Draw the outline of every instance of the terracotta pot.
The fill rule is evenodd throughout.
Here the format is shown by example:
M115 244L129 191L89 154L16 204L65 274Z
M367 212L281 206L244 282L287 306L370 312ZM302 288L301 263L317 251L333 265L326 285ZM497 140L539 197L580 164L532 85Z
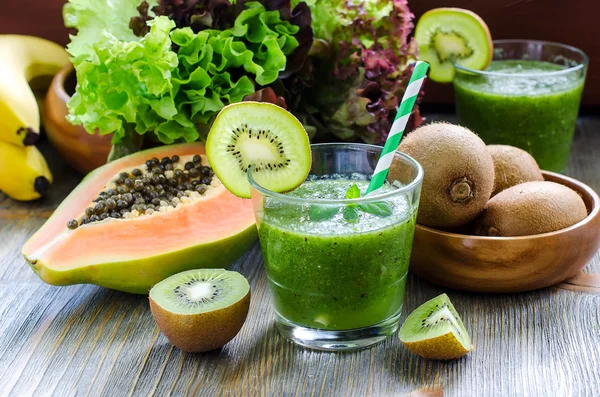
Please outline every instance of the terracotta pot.
M486 237L456 234L417 225L411 260L411 271L420 277L436 284L456 289L478 292L504 293L528 291L555 285L578 274L600 249L600 198L591 188L579 181L559 174L543 171L546 180L562 184L578 192L582 197L588 210L588 217L573 226L558 231L530 236L510 237Z
M66 104L70 98L68 91L73 91L76 83L74 72L72 65L68 65L55 75L45 99L43 114L43 125L49 139L52 144L71 166L80 172L86 173L106 163L107 157L111 149L111 143L112 135L89 134L82 126L73 126L66 118L68 111Z

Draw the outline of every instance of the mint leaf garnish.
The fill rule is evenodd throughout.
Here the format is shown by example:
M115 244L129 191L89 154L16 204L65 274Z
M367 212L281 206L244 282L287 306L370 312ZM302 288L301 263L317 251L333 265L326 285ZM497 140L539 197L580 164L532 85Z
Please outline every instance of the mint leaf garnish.
M361 193L360 190L356 184L354 184L347 190L346 195L346 199L353 199L360 198Z
M386 202L375 202L373 203L367 203L359 205L360 210L378 216L382 217L386 217L392 215L393 210L390 204Z
M335 216L339 211L339 207L335 206L331 206L323 205L312 204L309 209L309 215L311 221L317 221L326 220L331 218Z
M349 222L356 222L359 220L360 216L358 208L356 205L348 205L344 208L343 213L343 218Z

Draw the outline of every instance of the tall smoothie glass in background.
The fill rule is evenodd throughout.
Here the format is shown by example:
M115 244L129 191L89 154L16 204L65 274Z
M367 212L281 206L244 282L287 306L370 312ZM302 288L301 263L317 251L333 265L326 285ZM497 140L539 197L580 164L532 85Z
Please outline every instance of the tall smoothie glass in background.
M568 160L589 58L580 50L566 45L532 40L494 40L494 55L490 66L484 71L472 70L456 64L454 82L456 109L460 123L474 131L488 144L505 144L519 147L531 153L542 169L558 172L565 171Z
M365 347L383 340L397 330L402 310L403 300L423 175L422 167L409 156L396 152L393 166L381 194L351 200L345 199L347 190L355 183L364 195L381 152L381 147L361 144L312 144L312 161L311 174L299 188L287 194L274 193L258 185L253 178L252 169L248 172L259 233L260 243L264 258L279 331L285 337L306 347L325 350L345 350Z

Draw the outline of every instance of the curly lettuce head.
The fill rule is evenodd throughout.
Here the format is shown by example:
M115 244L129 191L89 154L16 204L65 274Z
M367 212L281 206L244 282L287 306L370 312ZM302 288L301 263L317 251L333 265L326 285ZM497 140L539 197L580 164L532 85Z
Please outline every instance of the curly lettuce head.
M306 0L312 11L314 34L317 41L311 52L314 62L318 63L317 69L328 69L327 73L317 73L317 80L306 99L319 111L320 122L319 133L332 134L343 140L362 140L369 143L383 143L386 138L394 118L399 100L403 94L414 63L417 57L417 45L407 38L413 29L412 16L405 0Z

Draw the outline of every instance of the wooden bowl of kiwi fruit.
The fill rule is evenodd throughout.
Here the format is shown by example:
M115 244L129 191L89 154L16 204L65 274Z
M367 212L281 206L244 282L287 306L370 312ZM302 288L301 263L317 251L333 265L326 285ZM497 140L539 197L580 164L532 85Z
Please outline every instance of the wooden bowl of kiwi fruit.
M600 198L590 187L574 179L555 173L541 171L534 158L524 150L507 145L487 145L475 134L466 128L446 123L433 123L421 127L409 134L401 143L398 150L416 159L424 168L424 176L411 259L411 272L422 278L445 287L476 292L507 293L534 290L557 284L576 275L600 249ZM396 172L393 163L389 174Z
M68 114L67 103L75 92L76 82L76 77L73 66L69 64L58 73L54 77L45 99L42 118L44 129L51 143L61 155L73 168L82 173L87 173L106 163L111 147L112 134L108 135L90 134L81 126L72 125L66 118Z
M590 187L574 179L555 173L543 171L543 179L566 186L578 193L584 201L588 214L584 219L569 227L556 231L534 235L510 237L477 236L439 230L417 224L415 234L411 260L411 271L418 276L431 282L449 288L476 292L505 293L529 291L555 285L578 274L600 249L600 198Z

